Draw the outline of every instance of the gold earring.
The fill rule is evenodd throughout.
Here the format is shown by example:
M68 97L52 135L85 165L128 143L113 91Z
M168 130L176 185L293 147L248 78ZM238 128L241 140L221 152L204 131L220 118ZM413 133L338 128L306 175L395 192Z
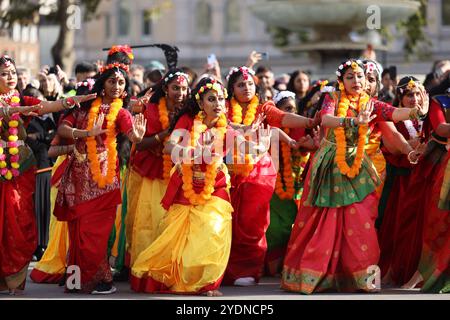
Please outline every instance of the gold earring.
M339 89L342 93L345 89L345 87L343 83L343 82L339 81Z

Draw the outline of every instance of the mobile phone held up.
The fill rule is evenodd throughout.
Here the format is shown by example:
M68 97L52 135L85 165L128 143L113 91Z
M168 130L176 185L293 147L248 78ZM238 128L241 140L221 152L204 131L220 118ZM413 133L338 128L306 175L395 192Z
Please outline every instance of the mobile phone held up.
M215 54L212 54L208 55L207 59L208 69L210 69L214 68L215 65L217 61L217 58Z
M269 60L269 53L267 52L259 52L257 53L261 55L261 59L264 60Z

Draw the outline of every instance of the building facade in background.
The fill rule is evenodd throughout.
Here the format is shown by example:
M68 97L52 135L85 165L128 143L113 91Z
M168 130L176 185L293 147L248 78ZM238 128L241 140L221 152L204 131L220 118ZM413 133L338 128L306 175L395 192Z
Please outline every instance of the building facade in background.
M32 74L37 73L39 69L40 59L38 31L38 26L34 25L25 26L15 23L13 26L7 29L0 29L0 53L10 55L15 61L17 66L29 69Z
M122 0L103 0L98 10L98 18L82 25L81 29L77 31L76 44L77 61L104 59L106 54L100 50L115 44L124 44L137 45L155 43L166 43L176 45L180 49L179 64L191 66L200 72L206 63L206 57L212 53L216 54L222 65L222 72L226 72L230 66L244 64L249 53L253 50L269 53L269 60L260 62L271 67L278 74L292 71L299 68L312 71L313 75L324 76L309 61L305 53L300 53L295 56L285 53L280 49L273 46L265 24L253 16L248 7L259 0L171 0L171 7L162 9L158 17L149 19L145 11L165 0ZM429 73L433 60L450 58L450 0L428 0L426 31L431 44L427 49L430 53L423 62L414 57L406 63L402 48L403 40L394 34L394 40L390 45L390 50L385 54L378 52L378 59L389 65L397 65L400 74L422 74ZM157 49L137 49L135 52L136 62L144 65L154 59L164 62L163 54Z

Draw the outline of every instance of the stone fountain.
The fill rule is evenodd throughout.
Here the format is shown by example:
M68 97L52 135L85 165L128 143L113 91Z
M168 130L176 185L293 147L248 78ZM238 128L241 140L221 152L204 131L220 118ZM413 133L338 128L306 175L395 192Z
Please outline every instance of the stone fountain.
M387 50L386 46L373 42L368 35L376 33L376 31L370 31L363 41L356 41L351 39L350 35L352 31L369 30L368 26L373 27L374 14L379 14L380 26L385 26L406 19L412 15L419 9L420 5L419 1L405 0L260 0L250 7L253 14L270 25L281 27L293 31L302 31L306 28L312 31L314 36L312 40L283 48L283 51L292 53L299 52L308 52L311 62L325 73L335 69L338 64L349 57L359 56L369 43L375 46L376 50Z

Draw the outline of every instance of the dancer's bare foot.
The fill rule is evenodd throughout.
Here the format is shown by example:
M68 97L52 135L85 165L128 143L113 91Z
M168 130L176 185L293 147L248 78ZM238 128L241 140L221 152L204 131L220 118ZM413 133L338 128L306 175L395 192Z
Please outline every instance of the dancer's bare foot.
M24 292L23 290L19 289L15 288L17 289L10 289L9 291L9 295L12 296L22 296Z
M206 294L209 297L214 297L223 296L223 292L222 294L219 290L209 290L211 291L207 291Z
M234 283L235 286L244 286L242 287L252 286L257 284L255 278L251 277L245 277L241 278L238 278Z
M406 289L410 290L415 288L419 283L423 281L423 279L419 271L416 271L416 272L410 280L400 288L405 289Z

